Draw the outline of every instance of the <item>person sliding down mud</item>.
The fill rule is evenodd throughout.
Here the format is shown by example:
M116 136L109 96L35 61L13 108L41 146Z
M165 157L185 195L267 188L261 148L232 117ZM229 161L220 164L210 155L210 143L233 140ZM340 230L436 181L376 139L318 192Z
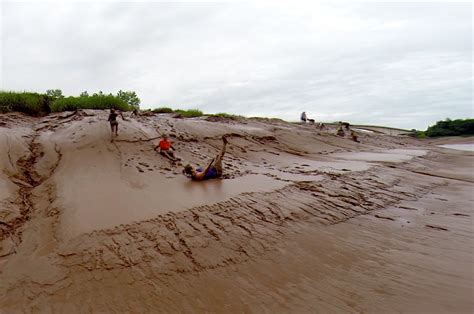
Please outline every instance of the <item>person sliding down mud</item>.
M122 118L122 120L125 120L121 112L117 113L116 114L115 109L111 109L110 112L108 119L108 120L110 123L112 133L112 137L115 133L115 136L118 136L118 124L117 117L120 115Z
M180 160L180 159L175 156L174 152L174 148L172 145L171 141L169 141L167 135L163 134L161 139L158 145L155 146L154 150L159 152L160 154L169 159L173 162L176 162Z
M189 164L184 167L183 173L189 177L193 180L200 181L209 179L218 178L222 176L223 169L222 164L222 159L224 155L226 150L226 146L228 142L225 136L222 137L223 143L223 147L220 153L214 158L211 161L204 170L200 168L196 169Z

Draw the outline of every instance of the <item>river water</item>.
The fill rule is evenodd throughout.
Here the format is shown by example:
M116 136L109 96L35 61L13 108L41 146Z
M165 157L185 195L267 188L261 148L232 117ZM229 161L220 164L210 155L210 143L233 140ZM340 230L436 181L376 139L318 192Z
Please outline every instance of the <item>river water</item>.
M444 145L437 145L440 147L451 149L466 151L470 151L473 152L474 150L474 144L446 144Z

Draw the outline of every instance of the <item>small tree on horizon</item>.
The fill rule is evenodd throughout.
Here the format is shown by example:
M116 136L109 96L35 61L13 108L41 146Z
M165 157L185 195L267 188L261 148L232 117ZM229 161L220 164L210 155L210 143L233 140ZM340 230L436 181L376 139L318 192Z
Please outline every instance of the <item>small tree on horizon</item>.
M61 89L50 89L46 91L46 95L51 97L55 99L59 99L64 98L63 94Z
M129 105L137 109L139 109L140 102L141 102L139 97L137 96L136 92L132 91L125 91L119 90L116 97L122 100L128 104Z

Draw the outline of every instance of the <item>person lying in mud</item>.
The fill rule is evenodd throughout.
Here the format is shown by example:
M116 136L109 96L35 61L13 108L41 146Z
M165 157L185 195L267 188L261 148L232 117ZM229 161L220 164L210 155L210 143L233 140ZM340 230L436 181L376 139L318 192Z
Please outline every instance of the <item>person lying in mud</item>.
M165 134L163 134L161 139L159 143L155 146L154 150L160 153L160 154L174 162L176 162L180 160L180 159L175 156L174 151L175 150L173 146L172 145L171 141L168 140L168 136Z
M125 120L121 112L116 113L115 109L111 109L110 112L108 119L108 120L110 123L112 134L113 135L118 136L118 124L117 117L120 115L123 121L124 120Z
M221 177L223 172L222 159L224 155L226 150L226 146L228 143L227 139L224 135L222 138L223 142L223 147L220 153L214 158L211 161L205 169L199 168L195 168L189 164L184 167L183 174L184 174L193 180L197 181L201 181L209 179L217 178Z

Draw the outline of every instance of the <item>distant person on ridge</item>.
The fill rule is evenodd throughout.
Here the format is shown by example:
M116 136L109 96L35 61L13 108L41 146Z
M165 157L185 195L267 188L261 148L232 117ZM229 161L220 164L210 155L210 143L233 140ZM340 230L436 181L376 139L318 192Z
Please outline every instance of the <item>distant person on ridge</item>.
M138 117L138 111L135 107L135 110L134 108L131 114L130 117Z
M205 169L195 168L189 164L184 167L183 174L191 178L192 180L201 181L209 179L217 178L221 177L223 172L222 159L225 153L228 142L225 136L222 137L223 143L223 147L220 153L214 158L210 162Z
M336 133L336 135L342 137L346 136L345 135L345 133L341 125L337 128Z
M163 134L161 139L159 143L155 146L154 150L159 152L160 154L174 162L179 161L180 159L176 157L173 151L174 151L174 147L172 145L171 141L168 140L168 136L165 134Z
M301 121L304 123L306 123L307 119L306 112L302 112L301 117Z
M348 131L350 130L350 124L347 122L340 122L341 126L345 128L347 132Z
M358 137L356 133L356 131L355 133L352 129L350 134L351 136L351 137L354 142L360 142L358 139Z
M117 117L120 115L122 118L122 120L125 120L121 112L117 113L116 113L115 109L111 109L110 112L108 119L108 120L110 123L112 133L112 137L115 133L115 136L118 136L118 124Z

